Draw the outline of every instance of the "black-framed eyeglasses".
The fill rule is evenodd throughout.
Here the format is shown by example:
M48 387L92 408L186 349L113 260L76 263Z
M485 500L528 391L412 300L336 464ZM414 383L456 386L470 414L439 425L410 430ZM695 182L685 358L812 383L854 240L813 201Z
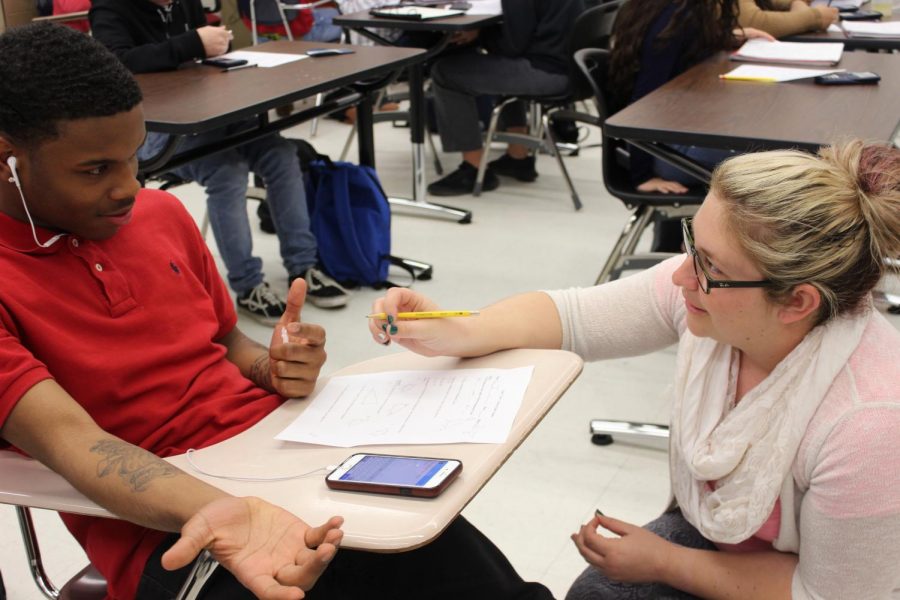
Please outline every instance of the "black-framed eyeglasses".
M708 295L713 288L750 288L767 287L772 284L771 280L744 281L726 280L716 280L711 276L702 263L695 246L692 230L692 218L681 218L683 238L685 249L691 256L694 270L700 289Z

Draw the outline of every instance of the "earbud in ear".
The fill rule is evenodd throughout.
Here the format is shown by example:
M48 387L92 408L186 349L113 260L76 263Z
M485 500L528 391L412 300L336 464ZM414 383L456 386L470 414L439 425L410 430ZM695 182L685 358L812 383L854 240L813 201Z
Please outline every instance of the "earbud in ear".
M18 184L17 166L17 160L15 156L10 156L6 161L11 171L12 175L8 180L10 183L14 183Z

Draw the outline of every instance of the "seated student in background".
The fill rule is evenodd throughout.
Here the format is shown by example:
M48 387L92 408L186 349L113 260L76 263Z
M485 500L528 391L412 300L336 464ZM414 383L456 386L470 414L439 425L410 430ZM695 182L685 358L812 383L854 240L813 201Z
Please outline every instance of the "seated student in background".
M238 329L235 309L195 223L179 201L166 192L139 189L136 154L145 134L140 88L122 63L89 36L44 22L13 29L0 36L0 271L0 446L12 445L60 473L77 489L124 520L62 514L62 519L107 581L112 600L168 600L176 595L196 554L206 547L221 564L201 596L203 600L299 599L303 588L310 599L362 598L382 600L456 599L547 600L551 594L542 586L523 582L496 547L461 517L432 543L411 552L384 555L346 550L334 554L342 536L339 517L313 528L295 516L258 498L234 498L159 459L209 446L246 430L285 401L311 393L324 360L325 330L300 318L306 285L302 279L293 283L285 310L267 348L249 339Z
M822 5L813 7L807 0L739 0L739 14L738 19L740 27L752 27L766 32L777 38L813 31L824 31L832 24L837 22L839 17L838 8Z
M641 2L626 2L620 10L614 26L608 83L611 114L636 101L717 52L735 47L739 43L738 38L773 37L753 29L737 30L736 4L734 0L645 0ZM662 161L636 149L631 149L630 165L632 181L640 192L685 193L689 184L697 183L692 177ZM675 149L710 168L731 154L725 150L674 145Z
M346 290L316 267L317 243L311 231L303 180L294 146L280 135L274 135L194 161L172 170L179 176L195 181L206 188L210 223L228 275L228 282L236 293L238 310L264 323L276 323L284 311L285 303L264 280L262 260L252 255L252 234L247 212L247 192L249 171L258 174L266 184L267 200L279 240L281 255L288 277L288 287L296 279L305 279L310 303L323 309L344 306L350 297ZM115 53L133 73L171 70L188 61L221 55L228 50L231 32L221 27L208 26L199 0L94 0L90 13L93 36ZM212 142L256 123L252 120L182 140L179 151ZM167 134L149 133L139 155L142 160L156 155L169 139Z
M428 193L437 196L454 196L472 193L484 148L476 101L477 96L552 95L565 93L570 84L568 73L570 58L566 53L568 36L576 19L584 9L582 0L502 0L503 20L500 26L480 31L463 32L455 36L454 44L471 44L468 52L455 52L436 61L431 71L437 123L444 152L462 152L463 161L455 171L428 186ZM535 159L525 146L512 144L502 157L490 162L484 178L483 189L487 191L495 189L499 186L498 174L527 182L536 180ZM524 106L519 102L504 113L507 132L527 133Z
M650 353L678 342L670 441L671 482L677 506L643 528L604 515L593 519L571 537L589 566L571 587L567 600L658 598L889 598L900 586L900 471L895 467L900 449L900 374L896 356L900 332L872 307L871 291L885 271L885 258L900 256L900 149L856 142L823 149L817 156L789 150L730 157L715 170L707 198L694 218L683 221L686 256L675 257L639 274L595 287L515 296L483 309L477 319L394 320L399 311L436 311L438 304L411 290L395 288L374 303L373 312L386 312L390 322L369 321L372 336L381 343L395 342L419 354L472 357L510 348L564 348L592 360ZM598 526L622 537L597 533Z

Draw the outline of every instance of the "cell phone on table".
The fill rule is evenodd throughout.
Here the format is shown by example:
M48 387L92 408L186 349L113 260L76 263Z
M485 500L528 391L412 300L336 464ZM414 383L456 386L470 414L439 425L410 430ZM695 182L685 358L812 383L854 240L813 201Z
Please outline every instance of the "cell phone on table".
M880 81L880 76L872 72L837 72L816 76L814 82L821 85L843 85L866 84L874 84Z
M354 53L354 50L346 48L317 48L306 51L306 55L313 57L340 55L350 54Z
M864 10L860 9L852 12L840 12L840 19L846 21L876 21L881 20L883 14L880 12L872 10Z
M462 461L453 459L359 453L349 457L326 477L326 484L330 489L349 491L431 498L438 496L456 479L462 470Z
M218 57L216 58L210 58L202 60L202 64L226 69L244 65L245 65L249 62L244 59L238 59L222 57Z

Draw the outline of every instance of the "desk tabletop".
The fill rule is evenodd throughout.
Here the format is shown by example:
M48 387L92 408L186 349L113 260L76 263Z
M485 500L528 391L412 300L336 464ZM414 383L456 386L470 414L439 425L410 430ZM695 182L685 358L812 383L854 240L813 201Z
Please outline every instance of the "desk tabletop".
M502 15L476 14L469 14L453 17L424 20L395 19L371 16L367 10L335 17L333 21L336 25L352 28L380 28L399 29L409 31L453 32L486 27L498 23L502 20Z
M354 54L309 58L270 68L254 68L223 72L220 68L191 63L175 71L140 74L136 76L144 96L144 112L148 130L166 133L183 134L202 133L264 112L275 107L404 67L418 60L425 53L421 49L386 47L360 47L346 45L293 41L277 41L254 47L251 51L302 54L311 48L338 47L357 49Z
M900 121L900 61L894 54L845 53L838 67L853 71L874 71L883 78L878 85L822 86L807 80L783 83L771 83L721 80L718 76L740 65L721 54L694 67L606 120L607 135L622 139L670 144L687 144L750 151L798 147L811 151L841 138L854 137L882 141L892 141Z
M292 399L245 432L219 444L194 452L191 460L204 471L235 476L272 477L301 473L340 462L357 451L460 459L464 466L460 477L436 500L334 491L326 487L323 472L297 479L274 482L242 482L197 475L183 454L166 460L191 474L236 496L257 496L281 506L314 525L333 515L345 516L343 547L380 551L405 551L424 545L441 533L500 467L580 374L583 361L574 354L558 350L512 350L474 359L426 358L406 352L390 354L337 371L334 376L412 369L507 368L534 365L534 372L507 441L503 444L394 445L338 448L277 441L273 437L303 412L309 401ZM35 461L10 452L0 452L0 502L98 516L112 516L72 488L63 478ZM328 382L325 377L318 382L315 394Z

